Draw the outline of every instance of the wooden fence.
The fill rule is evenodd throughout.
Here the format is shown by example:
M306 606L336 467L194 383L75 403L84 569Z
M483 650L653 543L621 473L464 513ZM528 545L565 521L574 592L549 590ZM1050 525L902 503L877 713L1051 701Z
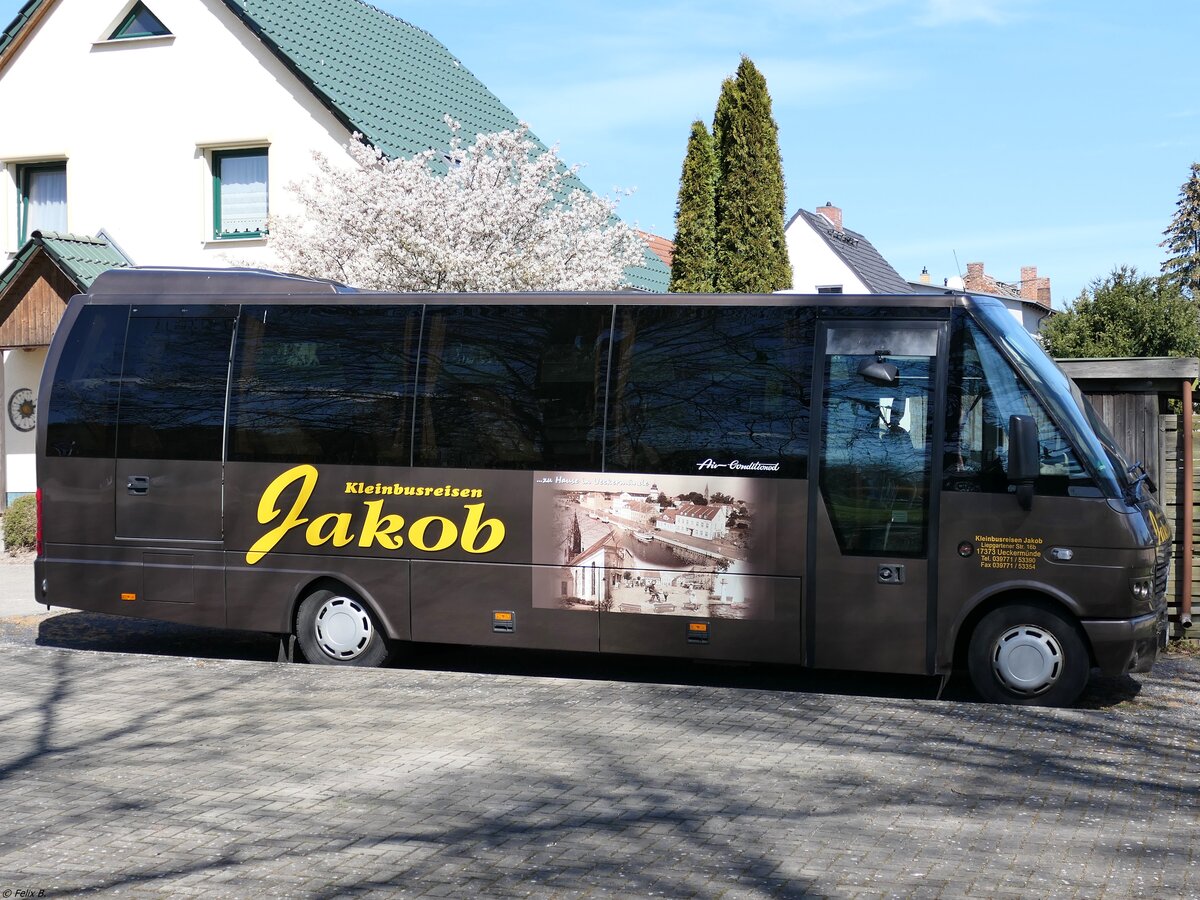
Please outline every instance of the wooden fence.
M1172 525L1173 539L1172 565L1168 585L1168 600L1173 636L1179 636L1177 624L1180 603L1186 588L1192 598L1194 608L1200 591L1200 567L1193 566L1190 584L1180 585L1180 573L1182 568L1179 564L1184 548L1183 536L1187 530L1193 535L1194 548L1200 525L1194 498L1200 496L1200 440L1193 440L1191 476L1193 481L1193 504L1187 508L1179 502L1180 496L1179 487L1185 472L1181 426L1181 415L1165 414L1159 417L1159 429L1165 460L1159 495Z
M1185 596L1192 598L1193 608L1200 590L1200 567L1192 566L1189 584L1181 584L1182 559L1194 550L1200 530L1196 506L1200 493L1200 440L1193 440L1191 466L1185 465L1183 416L1175 412L1192 399L1188 384L1200 377L1200 360L1193 358L1163 359L1058 360L1060 366L1077 382L1131 461L1141 461L1158 486L1160 500L1170 520L1173 534L1173 556L1167 594L1173 637L1184 636L1178 624L1180 605ZM1180 503L1181 487L1188 474L1192 481L1191 504ZM1194 628L1188 638L1200 638ZM1200 416L1194 416L1192 426L1194 430Z

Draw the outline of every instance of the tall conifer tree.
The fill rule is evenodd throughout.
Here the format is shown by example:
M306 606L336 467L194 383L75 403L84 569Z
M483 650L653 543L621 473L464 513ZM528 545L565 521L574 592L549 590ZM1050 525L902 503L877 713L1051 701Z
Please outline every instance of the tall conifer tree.
M743 56L735 77L724 81L714 118L713 133L718 162L718 177L715 198L716 230L716 291L721 292L769 292L790 287L793 279L784 236L785 193L777 126L771 113L771 102L764 77L747 57Z
M1200 300L1200 163L1192 163L1190 179L1182 186L1176 212L1169 227L1164 233L1166 239L1160 245L1168 250L1170 255L1160 268L1163 273L1191 296Z
M717 162L713 141L704 123L698 120L693 122L682 170L675 217L676 227L669 291L710 293L715 290L716 245L715 240L715 195L717 176Z

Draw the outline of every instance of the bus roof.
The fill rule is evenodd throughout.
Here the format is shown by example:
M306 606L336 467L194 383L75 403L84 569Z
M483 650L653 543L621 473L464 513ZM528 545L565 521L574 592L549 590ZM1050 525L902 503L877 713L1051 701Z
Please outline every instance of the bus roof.
M140 305L176 304L181 297L216 299L229 303L286 300L309 302L317 294L352 303L396 302L443 303L448 301L465 305L515 301L532 305L552 304L583 305L599 302L611 304L714 306L730 305L859 307L896 305L911 308L947 308L962 305L969 295L951 290L925 294L803 294L793 293L753 294L665 294L630 291L474 293L411 293L368 291L325 280L250 268L133 267L106 271L96 278L86 298L100 300L135 298Z

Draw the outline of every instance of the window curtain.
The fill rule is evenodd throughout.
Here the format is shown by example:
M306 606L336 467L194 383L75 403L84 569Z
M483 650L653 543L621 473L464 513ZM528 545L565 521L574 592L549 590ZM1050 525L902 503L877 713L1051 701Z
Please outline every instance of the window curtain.
M266 231L268 162L266 154L247 156L230 156L221 158L219 175L220 181L221 218L220 229L223 234Z
M66 193L66 173L65 168L30 170L27 174L27 216L25 233L26 237L36 230L58 232L67 232Z

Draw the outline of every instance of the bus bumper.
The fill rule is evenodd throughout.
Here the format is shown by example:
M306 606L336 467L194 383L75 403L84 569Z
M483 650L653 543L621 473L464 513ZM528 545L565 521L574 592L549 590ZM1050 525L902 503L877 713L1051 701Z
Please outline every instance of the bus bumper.
M1155 612L1131 619L1119 620L1085 620L1081 623L1091 643L1096 664L1104 675L1117 675L1132 672L1148 672L1156 661L1161 649L1165 647L1167 638L1167 616L1165 607Z

